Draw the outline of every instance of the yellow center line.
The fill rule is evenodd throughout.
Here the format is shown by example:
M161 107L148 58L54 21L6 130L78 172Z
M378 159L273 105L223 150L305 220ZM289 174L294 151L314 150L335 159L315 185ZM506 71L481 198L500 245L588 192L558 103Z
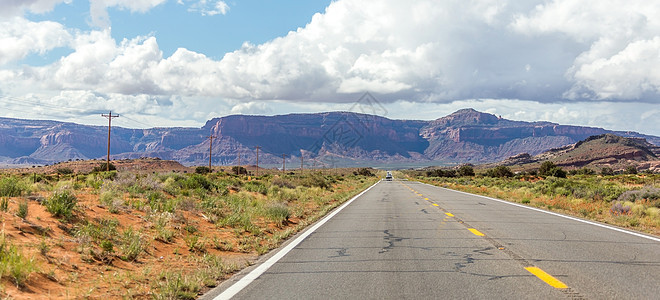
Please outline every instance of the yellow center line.
M445 213L446 215L450 217L454 217L455 216L451 213Z
M437 207L438 206L440 205L433 203L432 205Z
M476 229L472 228L468 228L468 230L472 232L474 234L478 236L485 236L485 235Z
M425 200L429 200L429 198L424 198Z
M560 289L564 289L568 288L568 286L559 280L544 271L537 267L526 267L525 269L529 272L545 282L549 285L555 288Z

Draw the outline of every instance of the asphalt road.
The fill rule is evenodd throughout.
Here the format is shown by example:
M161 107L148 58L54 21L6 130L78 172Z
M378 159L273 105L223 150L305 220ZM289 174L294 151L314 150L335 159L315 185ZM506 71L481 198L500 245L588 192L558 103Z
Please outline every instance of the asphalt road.
M380 182L339 212L289 251L261 275L235 294L234 299L493 299L543 299L566 298L610 299L660 299L660 242L658 238L639 236L509 204L486 198L443 189L420 183L394 180ZM216 296L260 266L255 266L231 279L204 297L220 299L228 295Z

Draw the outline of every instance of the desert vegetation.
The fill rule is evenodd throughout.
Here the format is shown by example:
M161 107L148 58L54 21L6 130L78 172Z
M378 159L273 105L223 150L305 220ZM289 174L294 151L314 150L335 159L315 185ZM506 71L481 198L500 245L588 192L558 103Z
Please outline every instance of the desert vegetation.
M52 174L0 174L0 291L0 296L14 298L30 297L69 298L100 297L121 298L192 299L238 270L254 262L258 256L280 245L284 240L378 180L369 169L344 169L285 173L265 170L256 178L247 176L239 169L220 172L200 167L189 173L160 173L113 171L100 171L103 167L86 174L61 169Z
M558 211L580 217L660 235L660 174L642 173L633 172L632 168L616 175L609 169L600 170L584 169L575 169L567 172L551 163L543 163L540 169L515 175L508 167L500 166L480 171L475 176L459 176L457 171L407 171L408 175L421 181L439 186L502 199L551 210Z

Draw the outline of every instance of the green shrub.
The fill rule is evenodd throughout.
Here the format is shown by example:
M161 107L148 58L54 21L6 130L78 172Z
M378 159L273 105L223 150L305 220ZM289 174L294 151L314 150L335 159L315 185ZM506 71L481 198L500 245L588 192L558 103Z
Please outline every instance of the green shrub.
M109 163L109 170L108 167L108 163L106 162L104 162L98 166L93 168L92 171L93 172L99 172L112 171L116 170L116 168L113 163Z
M569 171L569 174L572 175L595 175L596 173L593 169L587 168L582 168L580 169L576 169Z
M119 197L118 193L114 191L106 191L102 192L99 198L99 202L104 206L107 208L110 213L118 213L120 208L121 208L121 200Z
M56 171L58 174L63 175L69 175L74 173L74 172L71 168L65 167L61 168L57 168Z
M371 171L369 168L360 168L353 174L357 175L370 177L375 176Z
M9 199L4 197L0 198L0 211L5 212L9 211L8 210Z
M506 166L498 166L494 168L487 170L485 175L489 177L511 177L514 175L510 168Z
M16 215L22 219L24 220L27 218L28 212L28 202L24 200L22 201L20 201L18 205L18 209Z
M476 175L472 166L467 164L459 167L459 168L457 171L458 176L467 177Z
M19 197L24 193L28 191L27 185L22 182L17 178L13 176L2 178L0 180L0 197Z
M203 166L199 166L195 168L195 173L200 174L206 174L211 172L211 169L209 167Z
M243 187L243 189L247 191L252 192L260 193L266 195L268 191L268 189L265 184L260 181L248 181Z
M247 169L241 166L233 166L232 168L232 172L237 175L247 174Z
M77 199L71 191L67 190L62 190L58 191L55 191L52 196L43 202L44 206L45 206L47 211L51 213L55 217L61 217L68 221L72 216L77 204Z
M457 170L450 170L437 169L433 170L430 170L426 172L426 175L429 177L450 177L448 178L456 177L457 172L455 171Z
M557 167L553 162L549 161L546 161L542 163L538 170L538 175L544 177L551 176L550 173L550 172L552 169Z
M0 236L0 277L8 275L18 287L24 287L29 275L34 272L38 271L35 263L34 258L26 258L15 245L11 245L6 239L3 232Z
M317 172L316 174L312 174L307 176L301 180L301 185L308 187L318 187L326 189L330 188L330 184L331 184L330 180L329 180Z
M601 170L600 174L604 176L609 176L614 175L614 172L612 168L608 167L602 167Z
M142 234L130 227L125 229L121 237L121 243L120 247L121 255L121 259L125 261L135 261L141 253L145 250L146 246L144 242Z
M279 225L284 224L289 218L291 214L289 209L285 203L276 203L270 205L266 207L266 216L275 223Z
M638 172L637 168L634 166L629 166L625 169L624 174L637 174Z
M154 297L157 299L194 299L197 297L198 293L201 288L197 282L189 277L177 272L167 272L160 275L158 284L159 288L159 293Z

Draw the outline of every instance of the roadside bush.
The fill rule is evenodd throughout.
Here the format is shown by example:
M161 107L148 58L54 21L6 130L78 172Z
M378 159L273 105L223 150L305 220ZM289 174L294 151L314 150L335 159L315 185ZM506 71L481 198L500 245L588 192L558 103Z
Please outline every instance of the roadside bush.
M291 214L289 209L285 203L275 203L267 206L266 209L266 216L271 220L277 224L280 225L284 224L289 218Z
M660 188L656 188L651 186L648 186L638 190L632 190L624 192L616 199L619 201L625 201L634 202L645 199L649 201L655 201L660 199Z
M233 166L232 168L232 172L237 175L246 174L247 174L247 170L244 167L240 166Z
M567 173L561 168L557 166L553 163L550 161L547 161L543 162L538 171L538 175L544 177L552 176L555 177L562 178L566 178Z
M206 190L211 190L214 186L214 184L206 177L202 175L196 174L191 174L191 175L186 177L186 178L182 183L182 187L188 189L193 190L198 188L202 188Z
M104 172L108 170L108 163L106 162L104 162L98 166L94 167L92 170L92 172ZM109 171L113 171L116 170L115 164L109 163Z
M271 184L274 186L280 187L280 188L284 187L292 189L296 187L296 185L290 181L280 177L276 177L271 180Z
M430 170L426 172L427 177L456 177L456 171L454 170L450 170L436 169L434 170Z
M316 173L317 174L309 175L301 180L301 185L308 187L319 187L325 189L326 189L330 188L330 184L327 179L320 174Z
M371 169L365 168L359 168L358 170L354 172L354 175L369 176L367 177L376 176L369 170Z
M141 233L134 230L131 226L130 228L125 229L121 236L121 243L120 247L121 256L120 258L125 261L135 261L138 257L146 248L145 242Z
M211 172L211 169L209 167L203 166L199 166L195 168L195 173L200 174L206 174Z
M19 197L24 193L28 191L27 185L22 182L16 177L12 176L0 179L0 197Z
M19 287L24 287L27 280L30 274L38 270L35 263L34 258L28 258L23 255L15 245L11 245L6 239L3 232L0 236L0 277L9 275L12 281Z
M600 174L604 176L609 176L614 175L614 172L612 168L608 167L602 167L601 170Z
M637 168L634 166L629 166L625 169L624 174L637 174L638 172Z
M47 211L51 213L55 217L61 217L68 221L72 216L77 204L77 200L75 196L71 191L67 190L60 190L54 192L52 196L43 202L44 207L45 206Z
M245 183L243 187L243 189L250 192L254 192L266 195L268 191L268 189L265 184L259 181L250 181L246 183Z
M8 210L9 199L4 197L0 198L0 211L5 212L9 211Z
M474 176L475 174L473 167L470 165L466 164L461 166L460 166L457 171L458 176L465 177Z
M574 169L569 171L569 174L572 175L595 175L596 173L593 169L587 168L582 168L580 169Z
M22 219L24 220L27 218L28 212L28 202L25 200L19 202L18 209L16 215Z
M508 166L498 166L497 167L490 169L486 171L485 175L489 177L513 177L513 173Z
M74 172L71 168L65 167L61 168L57 168L56 171L58 174L63 175L69 175L74 173Z

